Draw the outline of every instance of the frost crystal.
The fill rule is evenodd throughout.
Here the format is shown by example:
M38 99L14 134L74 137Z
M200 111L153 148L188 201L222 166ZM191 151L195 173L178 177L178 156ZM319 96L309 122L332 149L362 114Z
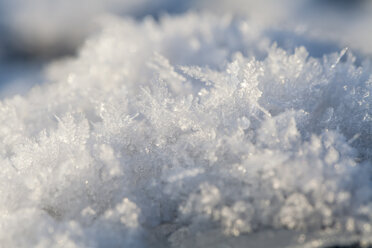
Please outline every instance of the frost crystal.
M371 135L372 120L371 103L372 69L369 59L357 64L351 52L346 49L317 58L311 57L305 46L287 50L275 45L262 27L256 26L248 20L209 15L189 14L178 17L164 17L158 22L149 19L139 22L106 17L101 32L87 40L76 58L56 62L47 68L48 83L35 87L24 97L18 96L0 102L0 162L2 166L0 177L0 245L6 247L214 247L225 242L237 247L258 247L271 247L318 246L331 244L344 238L368 243L372 234ZM268 232L278 240L270 244L259 236Z

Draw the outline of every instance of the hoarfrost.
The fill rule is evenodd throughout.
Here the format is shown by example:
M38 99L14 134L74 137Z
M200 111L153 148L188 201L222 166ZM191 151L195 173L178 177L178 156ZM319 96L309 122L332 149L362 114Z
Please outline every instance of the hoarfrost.
M0 178L0 243L6 247L186 247L215 247L224 243L235 247L248 245L262 233L270 232L280 240L267 246L275 247L287 237L283 246L307 245L311 247L332 244L341 237L366 243L371 242L372 202L370 155L371 133L370 89L372 80L370 60L366 60L357 66L351 52L347 49L318 58L310 57L306 47L298 47L291 52L272 44L264 29L245 19L191 13L183 16L162 18L158 23L148 18L141 22L105 17L102 31L85 42L77 57L56 62L47 68L48 83L35 87L24 97L17 96L0 102L0 159L2 167Z

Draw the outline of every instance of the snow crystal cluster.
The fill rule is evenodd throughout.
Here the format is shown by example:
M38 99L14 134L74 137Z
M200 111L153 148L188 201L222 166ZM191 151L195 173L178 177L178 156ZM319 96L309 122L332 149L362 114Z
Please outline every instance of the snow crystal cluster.
M372 138L372 66L369 59L356 59L348 48L315 57L304 46L280 47L263 26L246 19L190 13L174 17L165 16L158 21L147 18L142 21L104 17L102 31L87 40L77 56L53 63L46 69L47 82L33 88L26 96L18 96L0 101L0 162L2 170L0 177L0 247L248 247L318 247L349 242L372 243L372 168L370 163Z

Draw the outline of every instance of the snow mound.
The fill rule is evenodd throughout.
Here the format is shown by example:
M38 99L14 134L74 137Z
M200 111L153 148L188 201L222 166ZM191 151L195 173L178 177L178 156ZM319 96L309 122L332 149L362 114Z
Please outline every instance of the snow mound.
M274 242L263 247L319 247L336 243L356 241L371 244L372 225L371 144L372 111L371 107L372 68L369 59L358 63L348 48L319 58L311 57L306 47L279 48L263 28L250 20L191 13L180 17L163 17L158 23L149 18L142 22L105 17L102 31L85 42L77 57L54 63L47 69L48 83L35 87L24 97L17 96L0 102L0 158L2 169L0 176L0 243L5 247L214 247L218 245L261 247L267 240L256 241L261 233L269 233Z

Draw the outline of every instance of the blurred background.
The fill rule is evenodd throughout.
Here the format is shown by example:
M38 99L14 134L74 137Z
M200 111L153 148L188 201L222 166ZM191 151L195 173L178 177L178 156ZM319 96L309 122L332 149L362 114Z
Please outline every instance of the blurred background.
M363 0L208 0L61 0L0 0L0 99L17 94L24 94L36 83L42 83L43 79L42 74L43 67L52 60L68 56L74 55L89 34L98 28L97 18L107 13L132 18L139 20L147 16L151 16L155 19L164 14L175 15L190 11L212 12L218 14L230 14L249 18L258 24L267 26L267 35L280 46L289 49L296 46L305 45L312 56L317 57L330 52L338 51L345 47L349 47L358 57L370 57L372 53L372 34L371 30L372 18L372 1Z

